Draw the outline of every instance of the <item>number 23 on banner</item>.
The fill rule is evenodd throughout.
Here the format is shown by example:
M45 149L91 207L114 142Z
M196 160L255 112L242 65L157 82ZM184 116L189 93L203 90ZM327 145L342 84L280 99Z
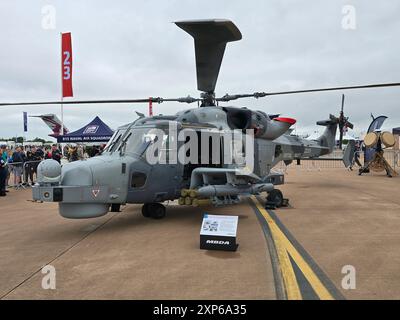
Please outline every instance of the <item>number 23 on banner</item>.
M64 72L63 77L64 80L70 80L71 76L71 60L70 62L71 53L68 51L64 51L63 53L64 59L63 64L63 68Z
M72 48L71 33L62 33L62 46L61 50L62 56L61 55L62 69L62 89L63 97L73 97L72 82Z

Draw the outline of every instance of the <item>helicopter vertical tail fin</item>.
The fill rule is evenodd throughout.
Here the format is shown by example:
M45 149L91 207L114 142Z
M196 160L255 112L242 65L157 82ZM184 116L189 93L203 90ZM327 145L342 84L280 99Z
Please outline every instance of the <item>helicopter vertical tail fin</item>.
M318 120L317 125L326 126L326 128L321 136L315 140L321 145L319 146L324 147L328 149L322 151L321 155L327 154L331 153L334 149L336 145L336 133L339 119L332 115L330 115L330 119L328 120L319 121Z

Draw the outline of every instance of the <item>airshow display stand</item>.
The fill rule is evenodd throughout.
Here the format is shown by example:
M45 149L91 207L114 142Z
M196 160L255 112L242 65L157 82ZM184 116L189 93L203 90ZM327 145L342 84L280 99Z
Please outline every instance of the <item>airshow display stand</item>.
M216 215L210 215L206 212L203 217L203 220L200 232L200 249L213 250L236 251L238 246L236 242L238 220L238 216Z
M100 118L96 116L90 123L76 131L57 137L57 143L65 143L86 142L107 142L111 138L113 134L113 130L106 125Z

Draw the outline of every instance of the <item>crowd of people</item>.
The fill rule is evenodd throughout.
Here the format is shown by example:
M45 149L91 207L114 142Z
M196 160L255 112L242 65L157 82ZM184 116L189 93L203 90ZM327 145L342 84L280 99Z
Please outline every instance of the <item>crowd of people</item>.
M102 153L104 146L94 146L87 150L86 151L82 145L74 146L66 145L63 150L63 154L56 144L54 144L50 147L32 146L18 146L14 148L10 148L5 145L0 146L0 196L6 196L9 188L19 188L33 185L35 182L37 172L37 168L40 162L45 159L53 159L61 164L61 159L64 157L70 162L81 160L90 157L96 156ZM13 177L11 182L11 176Z
M61 163L62 155L56 144L49 148L45 148L33 146L23 146L25 147L18 146L13 149L3 145L0 150L1 159L0 172L0 196L5 196L8 191L7 189L11 187L18 188L25 186L33 185L38 166L41 161L45 159L52 159ZM10 180L11 174L13 177L12 186Z
M65 146L64 149L64 154L70 163L71 162L72 162L84 159L85 158L85 154L83 146L79 145L80 146Z

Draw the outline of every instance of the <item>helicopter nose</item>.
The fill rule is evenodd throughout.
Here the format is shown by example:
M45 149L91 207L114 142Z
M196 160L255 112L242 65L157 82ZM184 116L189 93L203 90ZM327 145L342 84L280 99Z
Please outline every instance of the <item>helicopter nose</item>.
M107 203L84 201L79 201L83 196L81 189L78 189L71 199L64 199L65 201L59 203L59 211L60 215L66 218L75 219L93 218L102 216L108 213L109 209L109 205ZM87 162L79 161L78 162L74 162L64 165L62 169L61 182L61 186L79 187L84 187L93 186L93 165Z
M92 171L88 163L82 162L72 162L63 166L62 171L61 181L61 185L70 186L91 186L93 183L93 176Z

